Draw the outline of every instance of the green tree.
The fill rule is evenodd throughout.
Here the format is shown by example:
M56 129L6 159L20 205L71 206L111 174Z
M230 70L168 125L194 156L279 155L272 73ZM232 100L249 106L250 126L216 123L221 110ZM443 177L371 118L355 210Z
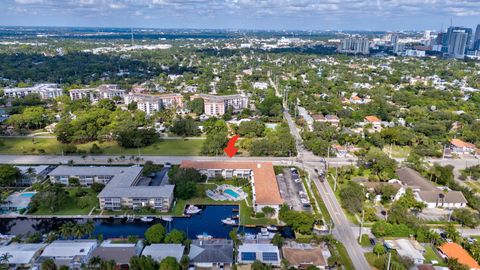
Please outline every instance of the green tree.
M57 268L57 267L53 259L47 259L41 263L41 270L56 270Z
M204 100L201 98L196 98L188 102L188 106L192 112L196 114L196 115L200 115L204 113Z
M273 244L280 248L282 247L284 242L284 238L278 233L276 233L272 239L271 242Z
M377 257L384 254L385 252L385 248L383 244L379 242L377 242L374 247L373 250L373 251L377 256Z
M184 255L181 257L180 264L182 270L187 270L189 268L190 260L189 256L188 255Z
M17 168L11 165L0 165L0 186L5 187L9 186L13 186L18 178L21 176L20 170Z
M129 265L129 269L136 270L158 270L158 263L150 256L134 256L130 258Z
M346 186L341 188L339 196L340 196L342 207L349 211L350 213L355 214L361 212L365 199L365 195L363 187L359 184L355 182L349 182Z
M165 257L160 263L160 265L159 269L162 270L180 270L181 267L178 262L177 262L175 257L167 256L169 257Z
M166 231L163 225L161 224L155 224L148 228L145 233L145 238L148 243L160 243L164 240L166 233Z
M172 229L165 237L164 242L167 243L174 243L179 244L183 243L186 239L186 234L182 231L176 229Z

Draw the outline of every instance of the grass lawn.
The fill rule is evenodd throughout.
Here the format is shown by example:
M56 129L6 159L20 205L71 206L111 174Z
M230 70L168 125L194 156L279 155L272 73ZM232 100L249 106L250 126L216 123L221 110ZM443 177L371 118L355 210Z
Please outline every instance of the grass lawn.
M433 249L431 245L426 245L425 248L425 252L424 256L425 260L425 263L430 263L433 261L437 261L438 263L437 265L443 266L447 266L446 265L442 258L438 256L436 252Z
M335 247L339 254L346 270L353 270L355 269L346 249L342 243L338 241L336 241Z
M410 147L406 146L400 146L394 145L393 147L392 145L391 154L392 158L407 158L409 155L411 150ZM384 145L383 151L388 154L390 154L390 145L386 145L385 147Z
M371 246L370 240L367 234L362 234L361 236L360 245L363 247L367 247Z
M373 267L374 263L377 258L377 255L373 254L375 253L370 252L366 253L365 252L365 257L367 261L370 265L371 266Z
M330 224L333 224L330 214L328 211L324 202L320 195L314 182L312 182L311 185L313 194L316 200L322 213L322 215L326 222Z
M55 139L51 138L37 138L33 140L30 138L2 138L3 143L0 147L0 154L36 154L59 155L62 153L61 148L62 144ZM170 140L163 140L151 145L140 149L140 155L179 155L200 155L200 151L203 143L202 139L189 140L177 139ZM103 151L102 154L109 155L138 155L138 149L128 149L121 147L115 142L108 142L100 143L96 142ZM88 152L93 143L94 142L76 145L78 149Z
M474 191L474 192L479 193L480 193L480 183L476 181L465 181L464 183Z
M84 215L88 214L93 207L98 207L98 201L97 194L89 188L85 188L81 189L88 193L82 197L76 197L75 195L78 188L69 188L65 190L69 193L69 196L65 202L57 211L53 212L49 209L44 208L40 208L36 211L32 213L29 213L29 215ZM88 203L87 207L81 208L76 204L83 197Z

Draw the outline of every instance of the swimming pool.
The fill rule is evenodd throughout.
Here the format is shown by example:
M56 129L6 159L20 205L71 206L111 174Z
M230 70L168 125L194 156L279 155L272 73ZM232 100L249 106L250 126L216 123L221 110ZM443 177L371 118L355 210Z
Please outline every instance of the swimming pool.
M224 192L225 193L233 197L234 198L238 198L240 195L231 189L225 189Z
M27 192L29 193L25 192L27 193L22 193L18 196L23 197L32 197L37 193L33 192Z

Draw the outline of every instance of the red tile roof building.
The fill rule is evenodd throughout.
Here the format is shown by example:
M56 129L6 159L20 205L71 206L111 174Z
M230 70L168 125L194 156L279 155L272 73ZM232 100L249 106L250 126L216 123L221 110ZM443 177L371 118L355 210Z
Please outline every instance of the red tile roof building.
M210 178L220 175L228 179L233 177L248 178L251 180L252 187L253 201L255 211L260 211L265 206L269 206L278 210L280 205L281 205L285 202L281 197L272 163L268 162L214 162L193 161L183 160L181 166L183 168L193 168L198 170L203 174Z

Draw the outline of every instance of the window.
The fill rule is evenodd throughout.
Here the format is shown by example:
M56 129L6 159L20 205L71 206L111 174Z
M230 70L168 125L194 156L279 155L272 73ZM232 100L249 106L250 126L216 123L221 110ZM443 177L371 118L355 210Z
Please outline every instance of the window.
M256 259L256 253L252 252L242 252L241 255L241 260L244 261L255 261Z
M278 254L274 252L263 252L262 255L263 261L277 261L278 259Z

